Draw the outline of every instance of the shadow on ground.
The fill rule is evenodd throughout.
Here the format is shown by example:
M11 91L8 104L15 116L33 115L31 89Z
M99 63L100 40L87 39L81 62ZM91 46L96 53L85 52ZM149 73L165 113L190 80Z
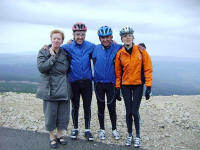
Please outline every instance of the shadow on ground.
M47 150L52 149L49 147L49 143L48 134L46 133L41 133L29 131L20 130L1 127L0 128L0 150ZM127 147L120 145L116 145L106 144L98 142L89 142L84 140L78 139L80 140L72 140L68 137L66 137L68 144L64 146L63 145L59 145L56 149L63 150L131 150L135 148L133 146L129 147ZM137 148L137 150L143 150L145 149Z

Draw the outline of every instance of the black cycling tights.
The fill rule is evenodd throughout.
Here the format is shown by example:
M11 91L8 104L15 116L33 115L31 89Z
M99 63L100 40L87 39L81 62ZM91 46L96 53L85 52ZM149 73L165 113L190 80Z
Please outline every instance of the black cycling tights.
M133 119L134 117L134 121L136 132L136 136L139 137L140 137L140 120L139 109L143 93L143 85L122 85L122 89L121 87L123 97L124 99L126 110L126 121L129 135L132 134L132 125Z
M116 121L117 117L116 112L116 105L115 92L115 88L113 83L101 83L97 82L99 83L95 83L95 91L97 100L98 110L98 116L100 127L100 129L105 130L104 121L105 102L105 95L106 93L107 101L107 105L109 113L112 126L112 130L115 130L116 128Z
M83 104L84 113L85 125L85 129L90 129L91 111L92 92L92 81L88 80L80 80L75 82L74 82L71 84L72 88L72 95L73 95L71 100L72 102L72 115L73 125L75 129L78 129L78 117L80 102L80 95L82 96Z

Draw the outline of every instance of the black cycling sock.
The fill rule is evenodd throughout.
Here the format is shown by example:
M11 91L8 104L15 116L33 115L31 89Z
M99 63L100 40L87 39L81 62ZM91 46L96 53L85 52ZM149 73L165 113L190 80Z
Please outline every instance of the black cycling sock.
M140 134L136 134L136 137L139 138L140 138Z
M132 136L134 135L132 133L128 133L130 138Z

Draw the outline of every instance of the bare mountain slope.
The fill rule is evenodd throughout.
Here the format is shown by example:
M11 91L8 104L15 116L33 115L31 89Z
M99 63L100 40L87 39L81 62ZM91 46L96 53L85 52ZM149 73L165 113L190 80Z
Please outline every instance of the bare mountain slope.
M142 148L156 150L154 149L163 150L199 150L200 148L200 96L156 96L152 97L150 101L142 100L140 112L141 118L141 126ZM27 130L31 130L41 132L45 132L44 125L44 118L42 108L42 100L36 99L34 94L20 94L8 92L9 93L0 93L0 126ZM115 141L112 137L111 130L111 125L107 109L106 110L105 124L106 128L106 133L107 139L101 142L108 143L124 145L124 142L127 135L126 130L125 112L123 100L122 102L117 101L117 112L118 118L117 127L121 135L121 139L119 141ZM96 100L94 95L93 97L92 110L91 129L95 136L95 140L99 141L98 136L99 126L97 118L97 113ZM79 124L81 133L79 137L83 139L84 125L82 103L81 103L79 120ZM71 119L68 130L65 135L69 136L72 128L72 124Z

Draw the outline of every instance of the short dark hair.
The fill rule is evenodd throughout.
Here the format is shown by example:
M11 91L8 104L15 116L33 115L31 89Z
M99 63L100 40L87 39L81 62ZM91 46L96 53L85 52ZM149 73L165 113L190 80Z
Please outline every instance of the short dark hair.
M144 43L141 43L137 44L145 48L146 50L146 47Z

